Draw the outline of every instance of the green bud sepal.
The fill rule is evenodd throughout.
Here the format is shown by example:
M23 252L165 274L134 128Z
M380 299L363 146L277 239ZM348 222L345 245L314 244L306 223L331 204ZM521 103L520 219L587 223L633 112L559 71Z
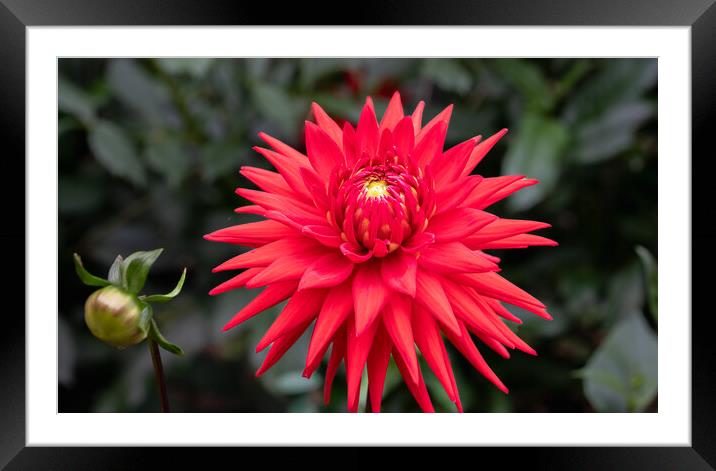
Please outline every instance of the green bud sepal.
M86 270L78 253L73 256L75 269L81 281L87 285L102 287L90 295L85 304L85 321L92 334L102 341L118 348L124 348L139 343L148 337L166 350L177 355L183 355L183 350L178 346L168 341L161 333L153 317L151 302L168 302L181 292L186 276L186 267L175 288L167 294L147 295L137 295L143 288L152 265L161 254L163 249L156 250L135 252L126 258L118 255L109 270L107 279L93 275Z

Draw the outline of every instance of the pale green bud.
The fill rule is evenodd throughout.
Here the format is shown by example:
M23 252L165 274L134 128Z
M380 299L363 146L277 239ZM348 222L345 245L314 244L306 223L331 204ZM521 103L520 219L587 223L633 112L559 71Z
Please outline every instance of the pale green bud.
M85 304L85 322L94 336L106 343L119 348L124 348L138 343L144 340L147 336L149 317L145 305L135 296L113 285L109 285L92 293L88 298Z

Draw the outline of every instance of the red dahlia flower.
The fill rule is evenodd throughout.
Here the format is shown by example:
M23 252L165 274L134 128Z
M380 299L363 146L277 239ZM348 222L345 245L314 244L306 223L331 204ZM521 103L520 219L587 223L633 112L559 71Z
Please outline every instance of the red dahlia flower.
M505 358L509 348L535 354L503 321L522 322L501 304L509 303L551 320L542 303L499 275L498 258L483 252L488 249L522 248L533 245L557 245L553 241L527 232L550 226L544 223L500 218L483 210L521 188L538 183L522 176L481 177L470 173L505 132L506 128L480 143L479 136L442 151L452 105L423 126L420 121L424 105L421 101L411 116L404 116L399 93L394 94L379 124L369 97L355 129L347 122L342 129L314 102L315 123L305 122L307 156L263 132L259 135L272 149L255 147L279 172L244 166L240 172L264 191L239 188L236 193L255 204L238 208L235 212L261 215L267 220L228 227L204 236L208 240L254 247L216 267L213 272L246 269L210 291L216 294L241 287L266 288L224 326L226 331L285 299L290 300L256 347L258 351L271 347L257 375L272 367L315 320L303 375L308 377L318 368L331 345L323 396L328 402L332 383L341 361L346 366L348 411L357 411L362 373L367 364L369 398L373 411L379 411L387 367L391 354L411 392L424 412L433 410L418 361L416 346L459 411L463 410L442 334L490 381L506 393L507 389L486 363L473 341L473 335Z

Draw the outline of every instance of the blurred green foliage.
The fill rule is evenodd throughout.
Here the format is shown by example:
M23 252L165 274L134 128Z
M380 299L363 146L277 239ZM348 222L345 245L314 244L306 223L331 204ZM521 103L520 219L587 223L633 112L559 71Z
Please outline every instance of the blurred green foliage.
M209 298L207 291L224 279L209 270L235 253L238 248L205 242L201 236L217 228L252 220L251 216L234 214L231 209L243 203L232 190L251 184L237 173L242 165L270 167L250 149L258 143L257 131L265 131L302 150L302 128L314 100L335 117L355 122L366 95L373 95L380 113L394 90L400 90L407 111L425 99L427 119L450 103L456 103L446 145L507 127L511 130L477 169L482 175L523 174L542 181L490 209L500 216L548 221L555 226L542 233L560 242L560 247L501 252L504 275L545 302L555 318L551 323L514 309L526 322L516 329L540 354L536 359L516 352L507 362L483 347L484 355L512 392L507 396L492 387L454 351L450 351L466 411L524 412L617 411L656 411L656 250L657 244L656 59L168 59L59 59L59 411L156 411L150 363L144 349L130 349L120 354L95 340L84 328L81 309L87 292L73 274L72 252L82 253L89 271L111 264L117 254L163 245L167 255L156 262L149 291L169 292L184 265L191 271L183 293L167 306L156 306L164 333L185 348L185 358L165 357L172 408L176 411L345 411L345 389L340 372L330 407L322 407L320 373L309 381L301 377L307 341L304 337L272 370L257 380L253 374L264 356L253 349L280 306L225 334L220 327L257 293L246 289ZM386 382L385 411L418 410L392 364ZM438 410L453 410L433 376L426 376Z

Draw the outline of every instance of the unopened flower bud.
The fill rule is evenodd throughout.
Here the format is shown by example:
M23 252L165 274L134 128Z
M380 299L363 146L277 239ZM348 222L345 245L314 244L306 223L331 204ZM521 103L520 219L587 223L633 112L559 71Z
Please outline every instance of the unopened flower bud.
M85 321L89 329L95 337L115 347L124 348L138 343L147 338L146 317L143 313L144 308L136 296L126 292L116 286L110 285L96 291L89 296L85 304Z

